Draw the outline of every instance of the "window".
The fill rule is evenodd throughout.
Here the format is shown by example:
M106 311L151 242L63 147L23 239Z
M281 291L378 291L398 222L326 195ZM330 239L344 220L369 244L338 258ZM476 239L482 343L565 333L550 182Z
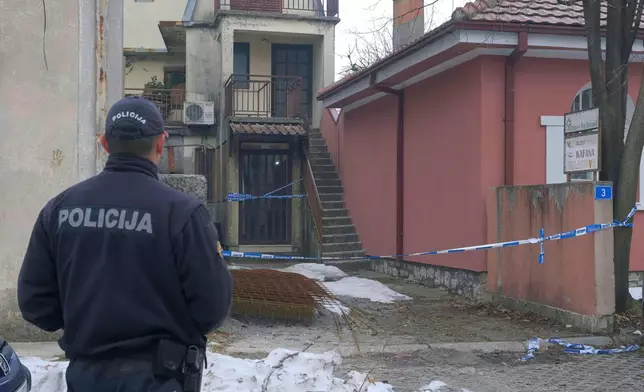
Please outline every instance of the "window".
M233 77L234 87L240 89L249 89L250 59L250 47L249 43L234 43L233 64Z
M575 97L572 103L571 108L571 112L576 112L590 109L594 107L594 103L592 87L588 86L581 90ZM594 176L594 172L584 172L580 173L570 173L570 182L587 181L592 181Z

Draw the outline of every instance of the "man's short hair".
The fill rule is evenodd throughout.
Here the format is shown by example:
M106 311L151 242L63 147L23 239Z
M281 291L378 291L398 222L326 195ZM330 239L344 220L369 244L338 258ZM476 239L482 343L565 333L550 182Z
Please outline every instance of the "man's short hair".
M124 139L116 137L110 135L106 135L106 138L109 154L128 154L143 157L149 156L153 151L159 136L158 135L135 139Z

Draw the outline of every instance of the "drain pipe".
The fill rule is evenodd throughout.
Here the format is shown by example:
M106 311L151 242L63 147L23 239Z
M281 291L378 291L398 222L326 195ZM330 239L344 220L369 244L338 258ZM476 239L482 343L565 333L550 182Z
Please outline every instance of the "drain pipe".
M402 256L404 240L404 123L405 99L404 88L398 89L394 89L390 87L376 84L375 72L370 74L370 83L371 87L381 92L397 97L397 126L396 149L396 256L396 261L404 261Z
M518 62L527 51L528 45L526 32L518 32L518 42L516 47L510 55L506 58L505 67L505 90L504 94L505 108L505 127L504 140L505 138L504 153L505 158L504 167L504 181L505 185L514 185L515 163L515 150L514 146L515 140L515 95L516 73L516 66Z

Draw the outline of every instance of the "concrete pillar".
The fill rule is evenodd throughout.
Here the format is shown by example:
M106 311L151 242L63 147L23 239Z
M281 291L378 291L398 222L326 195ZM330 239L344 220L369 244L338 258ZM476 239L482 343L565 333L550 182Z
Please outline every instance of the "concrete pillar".
M25 340L52 339L52 335L43 333L23 322L17 305L16 290L18 274L35 219L46 202L67 187L96 173L97 166L96 141L100 124L109 103L119 96L122 85L122 53L119 46L122 41L122 0L106 1L90 2L82 0L52 3L28 2L21 0L4 0L0 14L0 118L3 140L0 144L0 283L0 334L10 340Z

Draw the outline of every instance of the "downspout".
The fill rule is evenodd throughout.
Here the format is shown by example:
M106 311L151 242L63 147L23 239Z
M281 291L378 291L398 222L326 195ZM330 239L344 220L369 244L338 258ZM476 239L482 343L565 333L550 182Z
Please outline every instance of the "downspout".
M518 32L518 42L516 47L510 55L506 58L505 69L505 91L504 95L505 105L505 138L504 154L505 158L504 167L504 185L514 185L515 163L515 102L516 68L517 64L526 52L528 47L527 36L527 32Z
M386 86L376 84L376 72L370 74L370 83L371 87L381 92L397 97L397 110L396 165L396 261L403 261L404 237L404 125L405 99L404 88L396 90Z

